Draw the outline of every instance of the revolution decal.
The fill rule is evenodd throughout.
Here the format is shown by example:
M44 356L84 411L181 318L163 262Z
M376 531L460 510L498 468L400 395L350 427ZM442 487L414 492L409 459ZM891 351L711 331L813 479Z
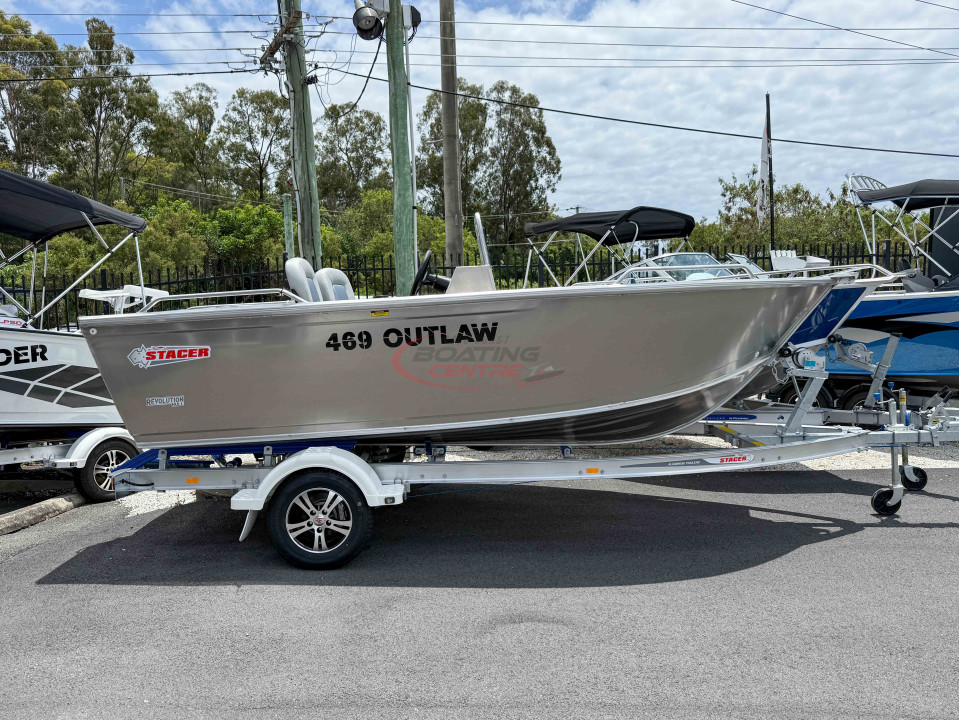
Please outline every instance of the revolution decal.
M143 369L156 366L209 358L211 354L211 348L207 346L156 346L146 347L142 345L130 352L127 357L133 365Z
M184 395L178 395L176 396L152 397L146 398L146 407L153 407L168 406L173 407L185 407L185 399Z

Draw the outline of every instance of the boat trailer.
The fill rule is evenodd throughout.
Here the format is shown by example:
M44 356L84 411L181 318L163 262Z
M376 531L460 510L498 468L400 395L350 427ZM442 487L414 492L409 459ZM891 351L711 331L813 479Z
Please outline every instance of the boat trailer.
M560 447L555 459L534 460L446 461L446 447L427 443L413 448L413 461L379 461L354 443L292 442L154 449L137 456L113 472L118 498L139 491L199 490L232 492L231 508L248 512L239 540L248 538L258 514L265 511L271 539L283 558L300 567L329 568L345 564L367 545L373 528L370 508L403 504L415 484L516 484L596 478L637 479L693 473L712 473L774 466L887 447L890 458L890 484L877 490L870 503L879 515L897 514L906 491L921 491L928 481L925 471L909 463L908 447L959 441L959 411L947 408L948 397L937 396L937 402L918 411L907 411L904 393L884 400L878 391L870 407L847 411L814 408L815 398L826 376L821 359L807 352L800 362L783 363L790 375L806 381L794 406L758 401L714 413L682 433L715 436L731 447L678 453L606 458L579 457L571 446ZM255 464L242 464L242 455L255 457Z

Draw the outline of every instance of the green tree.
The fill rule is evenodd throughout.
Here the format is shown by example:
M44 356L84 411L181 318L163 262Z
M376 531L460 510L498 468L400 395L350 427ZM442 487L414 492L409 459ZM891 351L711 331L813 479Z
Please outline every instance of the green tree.
M207 193L219 194L225 173L223 158L224 144L223 137L215 133L218 103L216 90L204 83L196 83L181 90L173 91L159 113L149 140L151 152L162 157L177 166L170 181L177 187Z
M68 86L62 79L70 74L62 67L65 61L54 38L42 32L33 33L29 22L16 15L8 15L0 9L0 80L20 80L33 79L39 82L0 82L0 125L10 142L6 145L9 169L34 178L43 178L54 163L64 123L64 116L69 101Z
M119 179L138 156L142 140L158 110L158 97L148 78L134 77L130 70L135 58L131 49L116 42L113 27L96 17L86 20L88 48L70 48L67 53L68 62L75 67L72 111L68 120L69 131L59 163L61 170L57 177L59 183L100 201L111 202L119 196Z
M813 244L858 243L864 241L854 206L843 198L844 189L838 194L828 189L821 196L799 183L790 184L780 183L775 186L776 246L780 249L794 249ZM711 247L726 249L747 245L768 246L770 242L769 220L759 224L755 206L758 183L758 168L754 165L743 179L739 179L734 172L729 179L719 178L721 204L716 222L701 220L690 239L694 246L704 249Z
M487 127L488 115L488 103L458 96L461 179L461 193L464 215L470 216L485 205L482 192L482 173L489 158L489 145L491 130ZM417 180L420 191L424 197L421 205L429 213L442 217L444 213L442 121L441 114L441 93L434 92L429 94L419 117L419 125L422 129L420 137L420 147L417 159ZM470 84L460 77L457 86L460 93L477 96L483 96L483 86Z
M392 223L393 200L391 191L386 189L364 190L359 202L339 216L336 231L341 243L343 254L348 256L365 253L388 255L393 254ZM421 213L418 216L418 249L422 253L431 248L438 259L445 255L445 224L442 218ZM474 234L466 230L464 234L464 249L468 256L478 253L478 247Z
M484 96L509 103L490 103L459 97L462 188L464 212L467 216L477 211L492 217L484 224L489 242L498 244L518 242L522 237L522 224L537 217L529 213L541 212L544 219L549 213L549 194L554 192L561 175L561 163L554 144L548 134L544 116L536 96L504 81L497 82L486 91L480 85L470 85L459 79L458 88L465 94ZM442 125L439 93L433 93L428 98L421 116L421 156L418 162L418 182L425 196L424 206L435 215L443 215Z
M531 219L529 214L538 211L549 213L548 195L554 191L561 176L561 163L553 142L547 132L543 111L535 107L539 105L538 97L504 81L498 81L489 90L488 97L529 107L517 107L513 105L493 104L490 120L492 135L490 144L488 168L484 175L487 212L502 215L500 222L490 224L487 235L491 242L509 244L521 241L523 224Z
M345 211L337 218L337 229L341 235L344 254L351 255L368 252L387 254L392 252L393 246L392 224L393 200L391 191L387 189L376 189L363 192L358 203Z
M248 262L280 258L284 250L284 230L282 213L267 205L238 205L230 208L221 208L211 215L211 221L215 223L218 234L213 248L216 259L227 262Z
M266 196L271 180L288 161L289 126L287 102L277 93L269 90L252 91L241 87L235 92L226 108L219 130L219 136L224 145L226 161L231 179L240 192L262 201Z
M388 188L390 184L390 165L389 144L386 123L381 115L373 111L356 109L348 113L346 105L330 105L324 111L319 129L316 134L318 191L321 206L333 211L341 211L358 202L363 190Z

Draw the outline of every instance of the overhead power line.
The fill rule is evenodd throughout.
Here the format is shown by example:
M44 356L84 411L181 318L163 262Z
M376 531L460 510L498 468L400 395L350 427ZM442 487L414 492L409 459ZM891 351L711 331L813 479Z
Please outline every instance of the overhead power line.
M893 52L909 52L912 48L900 47L858 46L826 46L804 45L800 46L790 45L738 45L694 43L687 44L667 43L629 43L629 47L688 49L725 49L748 50L775 50L794 51L798 50L815 51L870 51ZM358 54L372 54L374 51L330 48L317 48L313 51L324 52L354 52ZM413 55L427 55L434 57L443 53L409 53ZM481 56L457 53L457 57L479 57ZM610 43L574 43L578 44L597 45L604 46ZM959 50L959 47L940 47L941 50ZM418 36L427 39L433 39L425 36ZM502 42L511 42L510 39Z
M959 55L898 40L882 37L858 30L842 27L773 9L753 4L744 0L730 0L731 2L756 9L818 25L836 30L840 30L867 37L901 45L913 48L955 57L959 57Z
M458 63L457 67L490 68L517 68L622 69L726 69L826 67L830 68L845 67L872 67L959 64L958 60L876 61L853 61L843 62L815 61L780 63L761 61L738 61L738 64L722 64L718 62L710 64L667 64L666 63L683 62L679 60L665 60L660 64L626 64L610 65L594 64L584 65L551 63L545 64L517 63ZM410 66L427 67L442 67L442 63L411 62Z
M766 31L783 32L798 31L803 32L816 31L818 28L798 27L743 26L686 26L664 25L620 25L577 23L530 22L524 20L522 24L526 27L543 27L636 30L721 31ZM115 12L110 11L61 13L57 12L19 12L13 13L23 17L158 17L219 17L254 18L275 17L276 13L169 13L165 12L143 13ZM897 32L918 32L959 30L959 28L927 27L887 27L867 28L849 28L847 30ZM516 21L457 20L453 21L422 19L423 24L440 24L446 22L453 22L457 25L499 26L516 26ZM342 16L310 12L303 15L307 18L323 18L335 20L350 20L350 16ZM923 3L953 10L959 9L926 0L915 0Z
M49 13L21 12L14 13L19 16L40 17L84 17L93 18L102 16L115 17L235 17L253 18L275 17L277 13L168 13L164 12L150 13L102 12L68 13ZM305 17L322 17L334 19L350 19L345 16L324 15L315 13L305 13Z
M752 59L701 58L693 59L671 58L588 58L531 56L533 57L480 55L474 58L497 60L522 60L531 62L515 63L458 63L462 67L517 68L621 68L625 69L642 68L764 68L903 66L910 65L939 65L958 64L959 60L933 60L922 58L898 59L818 59L814 58L783 60L757 58ZM254 63L259 67L254 58L243 57L235 59L217 60L136 63L127 67L139 68L152 67L231 65ZM31 68L54 69L79 69L92 67L105 68L114 67L113 63L80 63L76 64L54 64L32 65ZM442 67L442 62L411 62L412 66L427 67ZM317 63L310 63L313 72L325 67ZM371 74L376 62L375 56L369 68ZM536 63L544 60L559 61L548 63ZM586 62L590 64L569 64Z
M256 63L256 70L260 69L259 64L252 58L241 58L233 60L209 61L180 62L158 63L137 63L125 67L162 67L185 66L231 65L246 63ZM99 68L107 68L116 66L110 63L97 64L96 63L84 63L73 65L35 65L30 67L34 68L55 69L79 69L92 67Z
M139 185L148 186L177 194L200 199L208 198L212 199L229 201L235 204L244 203L277 207L281 206L277 203L266 201L250 200L193 190L191 190L158 184L136 179L126 179L131 183Z
M730 58L718 57L696 58L668 57L622 57L572 56L568 55L552 56L530 55L468 54L458 53L454 57L461 58L511 60L540 60L614 62L752 62L787 63L810 62L835 63L851 62L862 63L915 63L919 62L946 63L957 62L952 60L931 60L927 57L895 58L857 58L853 57L843 58L767 58L763 57L745 58ZM440 54L411 52L410 57L441 58L437 65L442 65L442 58L454 56ZM356 54L374 54L373 51L356 50ZM341 52L331 50L327 52Z
M191 71L160 73L148 73L124 75L107 75L64 77L32 78L18 78L0 79L0 84L30 82L46 82L51 81L72 82L98 80L123 80L137 78L210 75L245 73L259 72L262 70L256 69L215 70L203 71Z
M632 30L727 31L763 31L786 32L792 31L809 32L833 30L879 31L890 32L908 32L954 30L959 28L929 27L890 27L868 28L829 28L789 27L759 26L683 26L661 25L609 25L603 24L530 22L523 20L522 27L548 27ZM459 20L451 21L422 19L421 24L437 24L454 21L456 25L517 26L517 21L493 21ZM927 0L916 0L921 3Z
M926 50L940 52L943 48L930 48L908 45L902 48L893 48L872 46L864 47L835 47L821 48L814 46L783 46L708 44L704 43L685 44L679 43L642 43L570 40L546 40L515 38L495 38L457 37L457 42L506 43L519 44L552 45L580 45L610 47L665 47L688 48L731 49L769 49L792 50L838 50L851 51L855 50L898 51L913 49ZM440 41L440 36L418 35L416 39ZM891 39L889 42L898 42Z
M509 106L589 119L594 119L627 124L702 134L753 140L761 140L762 136L749 134L714 130L636 120L526 104L517 102L452 91L446 91L436 88L410 83L410 87L431 92L454 95L460 97ZM775 142L806 146L932 157L959 158L958 154L905 150L789 139L774 137ZM366 76L350 71L338 70L338 72L362 78ZM375 77L371 78L381 82L389 82L386 78Z
M58 32L52 33L42 33L50 37L69 37L110 36L132 35L139 36L163 35L218 34L252 34L269 32L269 25L259 28L244 30L189 30L167 31L114 31L89 33L85 32L63 33ZM18 33L0 33L0 37L11 37L28 39L38 37L37 35L25 35Z
M214 47L212 48L174 48L164 49L160 48L140 49L127 48L132 52L136 53L159 52L163 53L182 52L200 52L223 51L259 51L261 47ZM26 53L39 53L50 54L64 51L58 50L46 50L26 49L22 50L10 49L0 49L0 53L11 53L15 54Z
M952 6L934 2L930 2L929 0L915 0L920 3L938 7L955 11L959 11L959 8Z

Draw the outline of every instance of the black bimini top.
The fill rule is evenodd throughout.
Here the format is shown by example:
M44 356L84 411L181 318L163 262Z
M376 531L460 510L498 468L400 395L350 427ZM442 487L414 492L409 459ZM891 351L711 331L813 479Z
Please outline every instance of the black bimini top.
M146 226L146 221L138 216L122 212L103 204L80 195L41 181L35 180L7 171L0 170L0 232L34 243L47 240L59 234L73 230L90 227L81 213L85 213L93 225L112 224L122 226L136 232L142 232Z
M927 209L937 207L959 205L959 180L937 180L928 179L876 190L860 190L856 191L858 197L863 203L868 204L889 201L908 211Z
M539 223L526 223L523 230L527 238L555 232L571 232L584 234L606 245L613 245L640 240L667 239L687 237L695 226L695 220L690 216L680 212L653 207L639 206L627 211L616 211L580 213L561 219ZM613 232L606 236L612 227Z

